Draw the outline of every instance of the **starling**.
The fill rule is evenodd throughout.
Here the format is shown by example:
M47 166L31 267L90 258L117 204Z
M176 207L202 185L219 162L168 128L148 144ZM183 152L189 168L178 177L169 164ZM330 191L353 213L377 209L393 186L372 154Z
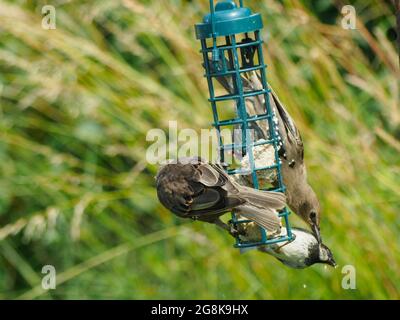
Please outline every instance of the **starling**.
M309 184L307 180L307 174L304 159L304 145L299 131L295 123L278 98L274 91L270 87L269 100L274 117L273 118L274 129L280 138L279 149L279 156L281 163L281 169L283 182L286 188L285 192L288 206L308 224L311 228L318 241L322 242L320 234L320 206L319 201L313 189ZM265 95L260 95L250 96L245 98L246 109L249 116L261 115L266 113ZM241 77L244 92L257 91L263 89L262 83L255 71L244 73ZM269 132L268 121L250 121L250 127L254 132L253 140L258 141L262 139L269 140ZM227 77L218 77L217 79L222 86L231 94L235 94L236 90L231 78ZM275 180L272 184L278 188L278 182ZM239 181L243 182L243 178Z

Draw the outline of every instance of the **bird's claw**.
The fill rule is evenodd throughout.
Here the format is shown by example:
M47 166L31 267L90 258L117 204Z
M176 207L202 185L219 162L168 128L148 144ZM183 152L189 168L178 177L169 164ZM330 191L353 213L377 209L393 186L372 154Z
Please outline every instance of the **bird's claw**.
M240 234L239 230L237 230L236 226L230 221L229 225L230 227L229 233L234 237L235 237L235 238L239 236Z
M233 222L231 219L228 223L230 228L229 233L234 237L245 236L246 234L244 230L239 231L237 228L237 227Z
M294 241L296 237L293 233L293 237L289 240L287 241L283 244L279 246L275 249L275 252L279 254L280 253L282 248L287 245Z

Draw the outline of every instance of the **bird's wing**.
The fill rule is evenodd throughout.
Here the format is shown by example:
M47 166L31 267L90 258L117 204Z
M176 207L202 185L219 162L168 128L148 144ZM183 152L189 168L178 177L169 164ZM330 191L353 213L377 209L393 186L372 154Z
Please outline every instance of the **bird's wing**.
M193 198L193 202L190 207L192 213L197 212L198 215L211 212L214 213L225 211L224 212L234 209L243 216L253 221L270 232L275 232L280 230L281 223L277 212L284 208L286 199L283 193L261 191L239 185L230 178L220 165L214 164L202 163L196 168L200 173L197 181L204 186L204 191L198 196Z
M186 199L187 211L188 215L198 216L198 217L218 214L230 211L235 207L245 202L245 200L240 198L237 194L237 192L230 192L227 190L236 190L226 173L217 165L202 162L192 166L199 173L187 178L191 190L193 190L192 196Z
M283 150L279 153L283 155L285 152L292 153L288 156L294 157L302 162L304 158L304 145L299 131L294 121L281 102L271 86L269 86L270 92L269 96L270 104L278 120L279 133L284 143ZM258 96L255 96L246 98L246 106L250 115L257 115L265 113L265 102L263 94ZM254 72L247 72L242 77L243 86L247 91L262 90L262 82L258 75ZM257 124L264 133L264 136L268 136L268 126L261 124ZM264 121L265 125L266 121Z
M228 180L226 176L218 170L217 171L216 167L211 164L207 163L201 163L197 168L200 174L199 177L198 182L199 182L206 186L211 187L219 187L224 185L227 181Z
M246 203L236 208L235 211L239 213L244 217L253 221L265 229L270 232L275 232L280 231L281 220L278 214L285 207L286 199L285 194L277 192L262 191L247 187L239 186L239 192L242 198L246 199Z
M280 101L276 94L270 86L272 99L271 103L276 111L275 112L279 118L280 130L284 135L284 143L289 144L295 148L292 148L296 153L298 157L295 157L302 161L304 160L304 145L302 140L301 135L294 121L283 105Z
M199 212L205 210L209 210L213 208L218 205L218 204L221 200L221 195L219 191L211 188L204 188L202 193L197 196L193 198L193 202L190 205L190 210L193 212Z
M280 218L278 217L278 213L274 210L270 208L259 208L250 204L246 204L238 207L235 211L245 218L253 221L260 226L269 232L274 233L280 232L281 224Z

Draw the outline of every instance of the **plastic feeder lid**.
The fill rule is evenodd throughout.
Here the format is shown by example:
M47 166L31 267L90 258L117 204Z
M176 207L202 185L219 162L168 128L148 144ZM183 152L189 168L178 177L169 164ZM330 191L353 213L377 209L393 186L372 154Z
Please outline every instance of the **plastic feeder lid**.
M214 16L215 30L215 36L226 36L230 35L256 31L262 29L263 25L260 13L253 14L249 8L239 7L239 9L234 1L221 1L216 4ZM195 25L196 35L197 39L213 38L212 25L212 14L210 13L203 17L203 22Z

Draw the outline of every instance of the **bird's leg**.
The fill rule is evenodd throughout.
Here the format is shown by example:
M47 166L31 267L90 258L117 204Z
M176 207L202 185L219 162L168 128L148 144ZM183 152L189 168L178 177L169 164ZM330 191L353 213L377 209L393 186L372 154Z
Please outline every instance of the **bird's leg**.
M279 246L274 250L276 253L280 253L281 249L285 246L289 244L295 240L296 237L293 233L293 238L289 240L283 244Z
M284 243L284 244L279 246L274 250L276 253L280 253L281 249L292 241L293 240L289 241L288 241Z
M238 230L235 229L232 223L229 225L225 223L219 218L212 222L219 227L229 232L233 237L237 237L239 234Z

